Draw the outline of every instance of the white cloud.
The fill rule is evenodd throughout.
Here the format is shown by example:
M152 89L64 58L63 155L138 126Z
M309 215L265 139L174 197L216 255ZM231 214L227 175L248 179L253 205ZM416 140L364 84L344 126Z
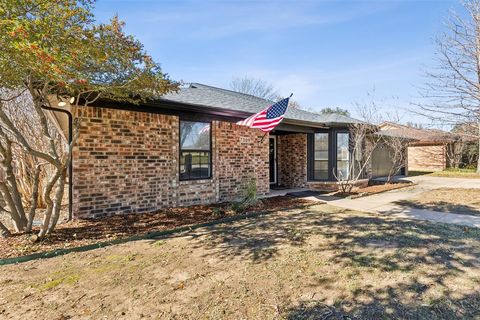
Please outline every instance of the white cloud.
M316 25L325 25L344 22L381 11L390 8L397 4L395 2L361 3L351 2L332 8L328 2L302 1L192 1L189 2L180 1L176 2L148 2L134 8L134 12L125 14L135 14L138 26L151 26L152 32L157 28L163 32L156 32L155 36L167 38L178 35L183 37L212 39L229 37L245 33L257 32L264 32Z

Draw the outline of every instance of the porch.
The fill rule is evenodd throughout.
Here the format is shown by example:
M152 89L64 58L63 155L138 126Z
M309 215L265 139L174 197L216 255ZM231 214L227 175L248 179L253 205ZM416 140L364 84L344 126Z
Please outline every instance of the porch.
M306 132L283 131L277 130L272 132L269 136L269 175L270 191L267 196L284 195L289 192L293 192L309 190L325 190L330 191L337 190L337 181L336 177L340 175L344 176L348 175L350 157L349 142L349 132L347 128L313 128Z

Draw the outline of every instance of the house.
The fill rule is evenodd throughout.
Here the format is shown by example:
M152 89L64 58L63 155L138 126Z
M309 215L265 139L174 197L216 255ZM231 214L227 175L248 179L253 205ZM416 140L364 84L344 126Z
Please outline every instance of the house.
M385 122L379 125L380 132L384 134L391 134L403 137L410 140L407 147L407 166L409 171L441 171L446 169L450 164L450 156L453 151L455 143L459 140L459 136L452 133L436 129L431 129L417 128L390 122Z
M321 115L289 107L284 121L269 134L235 123L271 105L273 102L245 94L196 83L192 83L175 93L169 93L149 103L138 105L99 100L92 106L76 108L66 107L79 122L79 135L73 154L73 212L76 217L93 217L121 213L136 213L147 212L166 207L230 201L241 196L248 181L255 181L258 194L268 194L271 188L335 188L334 171L346 171L350 160L349 143L349 126L358 120L338 114ZM60 119L64 115L54 114L64 129L67 121Z

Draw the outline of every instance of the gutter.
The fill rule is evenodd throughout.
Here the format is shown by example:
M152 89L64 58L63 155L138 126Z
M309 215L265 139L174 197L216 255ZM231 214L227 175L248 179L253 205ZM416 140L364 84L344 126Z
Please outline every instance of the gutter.
M68 221L73 220L73 159L72 154L69 154L70 159L69 163L68 172L68 195L69 199L68 204ZM42 106L42 109L51 111L56 112L60 112L67 115L68 119L68 144L71 145L73 138L73 116L69 111L62 109L51 107L46 106Z
M166 99L162 99L159 101L152 101L138 105L134 105L126 103L117 102L108 100L97 101L91 106L95 106L105 108L127 110L131 111L152 113L171 114L175 115L179 112L184 112L196 114L204 114L212 116L218 116L231 119L229 121L235 122L246 118L255 113L235 110L230 110L213 107L197 104L178 102ZM284 118L282 123L320 129L335 126L340 126L344 127L350 125L350 123L320 122L288 118Z

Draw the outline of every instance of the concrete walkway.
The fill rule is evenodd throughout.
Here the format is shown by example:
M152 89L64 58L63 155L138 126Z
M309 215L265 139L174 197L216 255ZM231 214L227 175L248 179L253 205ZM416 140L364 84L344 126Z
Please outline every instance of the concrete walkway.
M461 214L441 212L412 208L398 205L395 202L412 198L426 191L439 188L480 188L480 179L445 178L441 177L418 176L407 178L418 185L410 187L390 191L370 196L353 199L349 199L337 198L326 196L308 197L307 199L325 202L331 205L348 209L361 211L365 211L382 214L386 214L398 217L425 220L469 226L480 228L480 216L465 215Z

